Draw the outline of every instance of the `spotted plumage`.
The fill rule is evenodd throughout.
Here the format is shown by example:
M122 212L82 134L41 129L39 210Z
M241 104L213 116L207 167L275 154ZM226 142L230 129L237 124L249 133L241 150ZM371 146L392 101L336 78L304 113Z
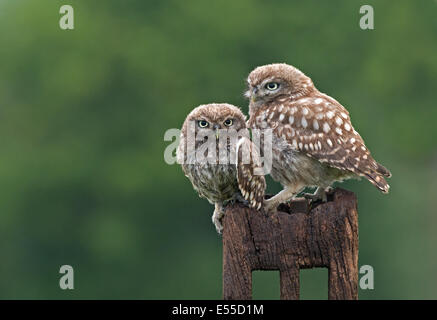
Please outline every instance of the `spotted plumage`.
M262 169L262 166L257 148L254 143L252 143L248 137L241 137L238 142L236 151L237 153L237 179L239 188L245 200L249 201L251 207L258 210L262 207L266 185ZM259 172L255 172L255 170L259 170Z
M273 128L273 166L271 174L273 178L284 185L284 190L270 201L269 207L273 207L282 202L287 200L307 186L318 187L315 197L326 197L324 192L333 182L356 177L365 177L380 190L385 193L389 191L389 186L383 177L391 177L390 172L374 160L361 137L352 125L349 113L340 103L331 97L318 91L311 80L299 70L290 65L282 64L273 64L260 67L251 72L248 78L249 89L246 95L250 98L250 118L248 122L250 127L260 129Z
M239 108L229 104L207 104L195 108L187 117L182 127L180 143L177 150L177 158L184 172L199 195L215 205L215 209L212 219L218 232L222 231L222 219L225 205L229 202L246 199L249 206L259 210L263 202L265 186L264 176L255 171L260 162L256 148L249 138L245 117Z

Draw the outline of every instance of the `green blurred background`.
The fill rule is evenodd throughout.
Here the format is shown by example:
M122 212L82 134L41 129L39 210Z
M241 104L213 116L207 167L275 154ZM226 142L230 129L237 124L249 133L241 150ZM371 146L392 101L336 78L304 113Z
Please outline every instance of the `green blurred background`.
M212 205L198 197L178 166L165 164L163 154L168 143L162 139L167 128L180 128L187 113L197 105L209 102L228 102L240 106L247 113L247 104L242 95L245 77L256 66L273 62L285 62L295 65L311 77L320 90L333 96L349 109L354 125L364 138L376 159L392 170L391 194L383 195L367 181L350 181L342 186L357 193L359 201L360 245L359 265L371 264L375 271L375 290L360 290L360 299L437 299L437 217L435 203L437 184L437 2L432 0L411 1L249 1L172 1L0 0L0 255L0 298L119 299L221 299L221 240L211 223ZM302 274L302 298L327 298L327 271L304 270ZM279 298L279 276L273 272L255 272L255 298ZM359 7L364 4L374 5L376 30L364 31L359 28ZM71 4L75 11L75 31L64 31L59 28L59 7L64 4ZM59 267L66 263L75 269L75 290L64 291L59 288ZM270 180L269 191L276 192L281 187Z

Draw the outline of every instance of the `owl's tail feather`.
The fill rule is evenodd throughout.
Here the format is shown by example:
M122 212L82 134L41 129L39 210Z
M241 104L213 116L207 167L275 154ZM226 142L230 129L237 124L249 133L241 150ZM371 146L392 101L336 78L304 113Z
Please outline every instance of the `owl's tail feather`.
M389 191L390 186L389 185L381 174L373 172L369 172L371 173L365 173L366 178L375 186L381 191L384 193L388 193Z
M378 173L386 177L390 178L392 175L390 171L382 165L378 163L376 163L377 167L377 173Z

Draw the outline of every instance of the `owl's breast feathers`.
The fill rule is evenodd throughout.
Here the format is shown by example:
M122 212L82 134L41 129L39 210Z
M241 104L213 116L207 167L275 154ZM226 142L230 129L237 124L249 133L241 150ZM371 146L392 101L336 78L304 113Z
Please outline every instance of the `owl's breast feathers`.
M192 183L193 187L199 194L201 196L207 199L211 202L222 202L233 199L239 191L236 176L237 175L235 165L225 164L212 164L207 163L203 164L184 164L182 167L186 175Z

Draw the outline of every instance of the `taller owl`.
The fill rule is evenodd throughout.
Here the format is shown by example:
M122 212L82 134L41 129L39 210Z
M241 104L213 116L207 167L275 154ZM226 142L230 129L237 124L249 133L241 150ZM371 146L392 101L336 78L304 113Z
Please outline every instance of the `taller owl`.
M390 177L391 173L384 167L373 159L362 138L354 129L348 112L338 101L316 89L311 79L295 67L285 64L272 64L258 67L251 72L248 77L248 90L245 95L250 99L249 111L250 117L248 123L251 128L256 129L273 128L272 168L271 173L272 178L282 184L285 189L264 203L267 210L274 209L281 203L291 199L306 187L317 187L315 193L309 196L315 200L320 199L326 201L326 192L333 182L356 177L364 177L384 193L389 192L389 186L383 177Z

